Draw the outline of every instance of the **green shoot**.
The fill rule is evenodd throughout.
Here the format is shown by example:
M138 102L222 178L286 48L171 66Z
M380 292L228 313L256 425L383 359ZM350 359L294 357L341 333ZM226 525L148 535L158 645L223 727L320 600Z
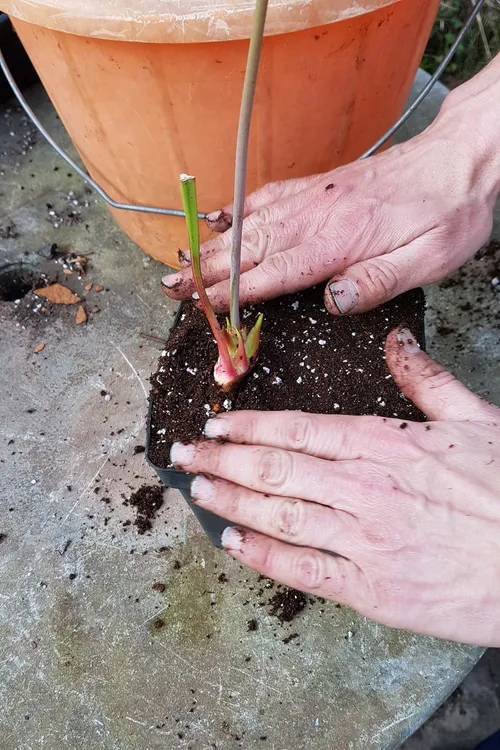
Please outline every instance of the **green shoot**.
M218 321L205 290L201 269L197 200L195 178L184 174L180 176L182 200L186 217L193 275L195 286L203 309L217 344L219 357L214 369L214 376L217 383L226 391L230 389L249 372L256 360L258 351L263 315L259 316L253 329L248 333L245 328L235 327L228 321L226 327L222 328Z

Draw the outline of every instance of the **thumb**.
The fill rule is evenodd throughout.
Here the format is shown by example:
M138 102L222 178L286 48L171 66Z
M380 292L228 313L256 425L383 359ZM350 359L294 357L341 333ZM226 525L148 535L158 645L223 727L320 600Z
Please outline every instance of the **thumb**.
M413 257L401 248L385 255L364 260L347 268L343 274L335 276L328 284L325 291L325 304L330 313L337 315L342 315L354 313L362 313L375 308L407 290L421 285L421 276L415 268Z
M491 406L470 391L449 372L421 350L414 336L408 329L401 327L392 331L387 338L385 348L387 364L396 383L403 393L431 420L468 421L468 420L487 421L492 417Z

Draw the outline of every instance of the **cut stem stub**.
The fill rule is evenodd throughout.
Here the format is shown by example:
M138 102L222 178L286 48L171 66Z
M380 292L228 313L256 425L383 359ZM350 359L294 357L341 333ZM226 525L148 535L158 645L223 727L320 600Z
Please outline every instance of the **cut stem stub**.
M224 391L228 391L250 371L256 360L258 352L263 315L259 315L254 327L248 332L246 328L234 327L227 319L225 328L221 326L213 309L205 289L201 270L199 228L195 177L183 173L180 177L182 199L186 218L194 282L199 299L217 344L218 350L218 359L214 369L214 378Z

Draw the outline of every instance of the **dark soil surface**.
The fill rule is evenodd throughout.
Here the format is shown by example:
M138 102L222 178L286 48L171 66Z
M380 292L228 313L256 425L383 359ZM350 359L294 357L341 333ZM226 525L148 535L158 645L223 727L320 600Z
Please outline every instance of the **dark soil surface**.
M229 394L222 393L213 380L213 369L217 356L217 349L203 314L192 303L186 303L178 325L173 329L165 350L160 357L158 370L152 377L152 410L149 457L158 467L165 468L169 465L169 451L173 441L189 441L200 437L206 420L218 413L234 409L297 410L314 413L363 415L367 414L423 421L423 415L401 395L385 365L384 344L387 334L398 325L406 325L422 343L425 305L423 291L416 290L403 295L374 311L357 316L338 318L329 314L323 304L323 285L313 289L277 299L244 311L242 319L252 325L259 311L265 312L259 359L252 373Z
M277 617L281 623L290 622L307 606L307 599L305 594L299 591L293 589L280 586L274 596L269 599L269 606L270 604L269 614Z
M157 512L163 504L163 488L160 486L150 486L144 485L131 495L131 496L124 504L132 506L136 509L136 517L134 524L137 528L138 534L144 534L152 529L152 524Z

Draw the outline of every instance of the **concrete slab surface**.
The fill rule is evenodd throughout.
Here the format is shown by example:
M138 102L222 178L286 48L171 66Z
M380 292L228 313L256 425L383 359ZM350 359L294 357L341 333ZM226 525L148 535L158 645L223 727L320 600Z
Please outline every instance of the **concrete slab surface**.
M153 750L178 749L371 750L395 748L424 721L464 678L481 655L481 650L383 628L331 603L310 605L291 625L282 625L269 612L270 592L256 576L210 546L177 491L167 491L150 533L138 535L135 510L128 502L135 489L158 482L138 451L143 444L149 376L155 367L159 349L140 333L166 337L176 308L160 292L161 265L146 258L114 224L101 201L95 198L36 134L15 107L0 113L0 289L7 265L23 262L25 274L46 272L78 293L88 314L87 324L75 325L76 306L46 306L33 295L0 303L0 535L0 750ZM489 260L475 264L470 287L459 290L464 299L474 301L476 319L456 307L456 289L429 290L429 349L471 386L500 403L500 385L492 361L500 346L499 326L492 323L491 308L500 298L492 291ZM65 275L59 262L45 258L52 243L89 259L87 276ZM29 100L59 142L69 147L69 140L40 88L29 91ZM464 334L466 347L459 351L443 329L453 325ZM413 130L432 117L442 90L412 125Z

